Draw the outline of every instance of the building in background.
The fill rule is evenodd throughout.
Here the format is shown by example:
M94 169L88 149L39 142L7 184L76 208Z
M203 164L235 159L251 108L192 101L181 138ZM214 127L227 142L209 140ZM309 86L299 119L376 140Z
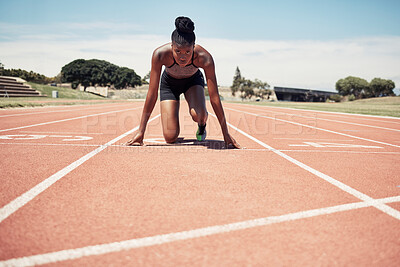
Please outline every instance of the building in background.
M333 92L325 91L309 89L282 87L274 86L274 90L278 101L285 101L308 102L324 102L332 95L336 95L339 93Z

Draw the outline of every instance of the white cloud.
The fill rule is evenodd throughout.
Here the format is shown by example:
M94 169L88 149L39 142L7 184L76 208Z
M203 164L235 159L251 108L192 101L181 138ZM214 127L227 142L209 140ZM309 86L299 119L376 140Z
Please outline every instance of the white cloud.
M240 41L206 39L202 41L214 56L221 82L230 84L236 67L239 66L243 76L252 79L256 78L266 81L272 85L326 89L334 90L336 81L349 75L358 76L368 80L378 77L394 80L399 87L400 80L398 75L400 71L400 37L388 37L384 38L367 38L348 40L322 41Z
M379 77L393 80L399 88L400 82L400 37L370 38L344 40L318 41L305 40L301 41L255 41L216 39L198 38L198 43L205 47L214 57L219 85L230 85L237 65L244 76L251 79L257 78L267 82L271 85L334 90L336 81L349 75L361 77L369 81L375 77ZM60 73L61 67L75 59L82 58L89 59L93 58L102 59L118 65L132 68L141 76L145 75L150 69L150 59L153 49L169 41L169 35L162 36L152 35L108 35L103 39L69 39L67 34L62 38L58 35L36 35L17 40L9 40L0 42L0 61L8 68L19 68L35 71L50 76ZM107 25L91 24L86 27L102 27ZM78 24L70 27L79 27Z
M98 22L76 23L72 23L62 24L59 26L66 29L81 30L104 30L104 29L116 31L128 31L133 30L135 31L144 29L143 28L143 27L139 25L130 23L122 23L120 22L116 23L105 21L103 22Z
M146 36L138 35L134 36L116 36L105 39L96 40L74 39L70 41L54 39L50 36L36 36L30 40L21 40L9 42L0 42L0 61L4 64L6 68L20 68L37 72L50 76L54 76L58 74L63 66L72 61L79 58L90 59L95 58L105 60L118 65L132 68L141 76L145 75L150 69L150 59L153 49L164 42L169 41L167 37L144 35Z

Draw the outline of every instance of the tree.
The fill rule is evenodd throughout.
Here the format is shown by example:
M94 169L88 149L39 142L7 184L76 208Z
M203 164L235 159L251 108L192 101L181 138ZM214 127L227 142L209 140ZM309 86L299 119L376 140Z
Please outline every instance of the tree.
M130 86L134 87L134 86L142 84L141 77L135 73L135 71L131 69L124 67L120 68L118 68L113 79L114 81L114 85L116 89L121 89Z
M259 97L257 98L263 99L267 98L271 93L269 84L260 80L256 79L253 81L244 78L241 74L239 67L237 67L235 73L235 75L233 79L233 83L231 87L231 91L233 96L235 96L237 92L240 92L240 96L242 100L247 99L245 98L250 99L254 96Z
M368 91L367 89L366 96L368 97L372 97L389 96L393 96L395 95L393 91L395 87L395 83L391 80L387 80L379 78L375 78L370 82L369 87Z
M30 71L29 72L25 70L19 69L3 69L2 71L2 75L6 76L15 77L19 77L27 81L32 82L44 84L49 83L51 80L51 78L47 77L44 75Z
M73 90L74 89L76 89L79 84L79 83L83 83L85 79L84 73L82 70L87 62L83 59L77 59L62 67L61 73L62 73L63 78L63 82L71 82Z
M254 96L255 92L254 91L255 85L254 87L254 82L250 81L252 80L244 79L242 77L242 81L240 85L239 86L239 91L241 92L241 96L242 100L247 98L250 99Z
M60 72L61 73L57 74L58 75L52 78L52 82L61 84L62 82L62 73Z
M91 60L77 59L64 66L62 69L63 82L71 82L73 88L77 88L78 84L84 85L84 92L88 86L109 86L114 85L118 89L125 88L129 86L135 87L137 85L141 85L141 77L136 74L134 70L124 67L121 68L104 60L92 59Z
M361 78L349 76L348 78L338 80L336 84L336 89L340 95L345 96L349 96L353 95L354 99L359 99L363 97L369 98L369 97L392 96L396 95L392 92L395 87L395 83L391 80L387 80L379 78L375 78L369 83L365 80Z
M337 81L336 85L336 89L339 93L340 94L344 96L352 94L358 99L362 97L367 90L368 92L369 83L364 79L357 77L349 76L344 79L341 79Z
M329 96L329 99L335 102L341 102L342 98L343 97L339 94L333 94Z
M101 84L104 86L110 84L110 85L115 83L115 74L119 68L117 65L112 64L108 64L104 67L103 72L103 79Z
M268 98L269 95L271 95L271 90L269 90L270 86L268 83L264 82L260 81L262 80L255 79L255 80L253 83L254 88L256 89L255 92L255 96L261 98L259 99L263 99Z
M4 63L3 65L0 61L0 76L3 75L4 67Z
M142 80L142 84L149 84L150 76L150 72L151 74L150 70L143 78Z
M241 75L241 73L239 67L237 67L235 73L233 80L233 83L231 87L232 96L235 96L236 92L238 92L240 90L240 86L244 81L244 80Z

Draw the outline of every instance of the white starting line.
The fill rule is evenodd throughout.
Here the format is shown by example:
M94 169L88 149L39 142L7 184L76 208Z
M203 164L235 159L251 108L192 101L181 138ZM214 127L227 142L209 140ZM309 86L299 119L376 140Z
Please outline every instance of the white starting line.
M358 209L372 207L376 205L383 205L387 203L400 202L400 196L395 196L386 198L345 204L316 209L302 211L281 215L266 217L220 225L216 225L207 227L178 232L163 234L128 240L106 243L83 247L63 250L11 259L0 261L0 266L31 266L40 265L78 259L83 257L96 256L124 251L132 249L152 246L166 244L173 242L192 239L243 230L275 224L315 217L347 211L358 210Z
M34 135L22 134L19 134L15 135L0 135L0 140L36 140L48 138L65 138L61 141L83 141L92 140L93 138L94 137L86 136L82 136L62 135Z

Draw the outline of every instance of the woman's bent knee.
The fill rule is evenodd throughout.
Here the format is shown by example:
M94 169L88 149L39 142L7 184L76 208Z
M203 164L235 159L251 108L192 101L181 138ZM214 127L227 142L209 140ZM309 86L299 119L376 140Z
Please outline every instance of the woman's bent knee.
M179 131L178 133L172 133L164 134L164 138L166 142L167 143L172 144L170 143L175 143L179 135Z
M175 143L178 137L179 136L174 137L176 136L172 137L164 137L164 138L166 142L166 143L170 144Z
M191 109L190 114L192 117L193 121L200 123L204 123L207 120L208 116L208 112L205 110L201 110L196 112L194 109Z

